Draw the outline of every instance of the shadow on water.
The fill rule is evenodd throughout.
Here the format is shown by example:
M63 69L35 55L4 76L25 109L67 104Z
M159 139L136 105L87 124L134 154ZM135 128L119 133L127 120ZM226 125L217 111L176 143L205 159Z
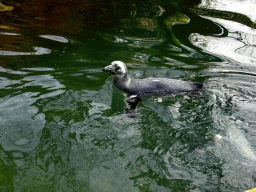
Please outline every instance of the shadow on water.
M74 2L4 1L0 3L0 14L3 18L0 24L0 146L0 191L165 191L189 191L193 192L208 191L243 191L255 187L255 163L256 159L255 138L255 41L253 4L249 1L232 1L238 6L251 7L245 13L233 6L228 6L227 1L204 1L146 0L142 2L134 1L95 1L88 0ZM203 98L191 98L182 96L142 98L137 110L137 117L133 119L127 117L124 110L126 95L114 86L109 75L101 69L114 60L123 60L127 65L132 78L155 77L167 77L203 83L205 94Z

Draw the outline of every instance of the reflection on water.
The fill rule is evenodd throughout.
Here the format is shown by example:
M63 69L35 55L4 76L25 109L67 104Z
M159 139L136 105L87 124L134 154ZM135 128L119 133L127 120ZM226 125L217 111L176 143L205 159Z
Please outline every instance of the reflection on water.
M52 41L57 41L63 43L68 43L69 42L68 39L67 39L64 37L53 35L40 35L38 36L46 39L54 40Z
M254 2L249 0L245 1L226 0L218 1L220 0L212 1L203 0L198 7L201 9L204 8L208 9L200 12L203 13L204 11L209 12L207 13L213 12L212 16L219 17L225 17L222 19L229 19L237 22L241 22L246 25L249 23L252 25L249 26L253 28L256 26L251 23L255 22L255 9L256 7ZM251 20L251 22L248 22L248 20Z
M7 55L5 56L14 55L40 55L47 54L51 53L51 50L49 49L37 47L33 47L34 51L33 49L33 52L22 52L6 51L0 51L0 55Z
M255 187L256 172L255 163L256 159L255 118L256 89L255 48L255 35L253 30L244 23L219 16L191 11L191 4L181 8L185 1L170 1L170 4L164 2L154 5L154 11L148 9L153 3L140 7L135 3L130 7L121 7L117 2L115 10L131 9L132 18L121 18L119 30L105 32L86 28L82 32L70 33L26 33L21 24L14 26L17 16L9 23L0 24L1 59L0 68L0 187L2 191L172 191L243 191ZM108 73L102 73L102 68L114 60L121 60L126 63L133 78L154 77L167 77L204 83L205 95L201 98L192 98L180 96L143 98L138 106L137 117L133 119L127 117L124 111L126 95L114 86ZM28 1L19 4L14 2L4 5L0 2L0 11L5 12L15 10L14 15L22 13L32 13L37 4L31 10ZM38 3L42 6L37 15L30 15L31 19L43 22L48 4ZM61 5L54 4L52 11L58 15L68 7L65 3ZM226 11L234 13L229 9L218 9L212 6L208 8L225 16ZM193 8L197 10L208 9L204 1L200 6ZM114 14L125 16L131 12L118 12ZM103 15L104 10L100 8L95 9ZM94 9L81 5L80 9ZM68 30L76 30L78 26L74 26ZM137 23L132 28L133 20ZM13 28L2 27L4 24ZM75 18L71 18L64 26ZM24 22L32 22L25 19Z
M240 26L239 29L241 31L235 31L235 28L231 28L229 32L227 37L223 38L218 38L210 36L203 36L197 33L194 33L190 35L190 42L194 45L210 52L223 55L226 56L230 56L230 54L233 54L231 58L235 60L235 61L242 62L249 64L254 64L255 62L256 53L255 46L255 32L251 30L252 31L247 31L249 30ZM225 22L222 21L223 25ZM250 33L245 33L245 32L249 32ZM229 24L231 23L226 23ZM241 30L244 29L243 31Z

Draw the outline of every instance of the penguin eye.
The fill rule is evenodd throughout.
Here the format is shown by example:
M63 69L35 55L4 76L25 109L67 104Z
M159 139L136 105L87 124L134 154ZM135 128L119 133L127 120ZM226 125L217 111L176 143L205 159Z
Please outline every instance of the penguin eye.
M116 71L120 69L120 66L119 65L115 65L115 69Z

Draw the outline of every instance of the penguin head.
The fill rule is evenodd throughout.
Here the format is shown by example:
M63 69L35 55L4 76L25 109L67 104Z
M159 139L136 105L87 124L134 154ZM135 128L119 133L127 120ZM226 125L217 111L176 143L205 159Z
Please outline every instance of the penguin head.
M112 63L104 68L103 71L108 71L115 75L116 74L123 75L127 73L127 69L125 64L121 61L113 61Z

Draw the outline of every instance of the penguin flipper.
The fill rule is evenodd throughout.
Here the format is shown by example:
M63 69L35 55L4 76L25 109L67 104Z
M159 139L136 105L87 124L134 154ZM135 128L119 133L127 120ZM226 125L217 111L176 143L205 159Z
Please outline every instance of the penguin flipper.
M128 98L130 99L127 99L126 104L126 108L125 110L128 117L134 118L136 115L135 113L137 105L138 105L139 101L141 101L141 98L136 95L132 95Z

